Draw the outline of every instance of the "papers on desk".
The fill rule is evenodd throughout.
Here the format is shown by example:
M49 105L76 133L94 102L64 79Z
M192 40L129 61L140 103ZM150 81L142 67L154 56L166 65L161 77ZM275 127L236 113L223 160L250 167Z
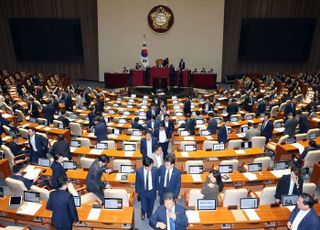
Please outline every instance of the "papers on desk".
M316 122L320 122L320 118L315 117L313 118L311 119Z
M44 125L39 125L34 128L39 129L45 128L44 127Z
M117 181L123 181L121 179L123 175L127 175L123 173L117 173L115 179Z
M110 139L116 139L118 136L119 135L113 134L109 134L108 137Z
M36 169L35 170L35 166L31 166L31 167L28 166L25 171L26 173L23 177L30 180L33 180L39 176L41 170L40 168Z
M205 136L207 140L213 140L213 137L211 136Z
M130 136L130 140L135 141L140 141L141 140L141 136Z
M243 210L246 214L249 219L249 220L253 221L260 220L260 218L254 209L245 209L247 210Z
M108 122L107 125L109 126L114 125L114 122Z
M94 149L90 150L91 151L88 153L93 154L101 155L103 151L104 150L97 149Z
M118 124L118 127L123 127L123 124Z
M187 152L181 152L181 156L184 157L189 157L189 153Z
M194 141L195 140L193 136L188 136L183 138L185 139L183 140L188 141Z
M13 115L7 114L2 114L2 117L6 119L7 118L11 117Z
M256 174L248 172L242 174L249 180L252 181L257 180L257 178Z
M91 137L95 137L94 133L90 133L86 136Z
M275 177L280 178L284 175L287 175L291 173L290 169L284 169L282 170L274 170L270 171Z
M127 157L132 157L134 155L134 151L125 151L124 156Z
M232 122L232 124L237 125L239 125L239 122Z
M300 154L302 154L303 150L304 152L305 147L299 143L294 143L290 145L295 146L293 147L298 148Z
M245 150L235 150L235 153L238 154L245 154L246 153Z
M90 212L87 218L87 220L98 220L101 212L101 209L99 208L91 208Z
M46 131L50 131L52 129L49 127L45 127L44 130Z
M70 152L75 152L77 148L75 147L70 147Z
M10 136L6 136L2 138L2 141L7 141L12 137Z
M202 179L200 174L192 174L193 183L194 182L202 182Z
M221 97L216 99L220 100L224 100L229 99L225 97Z
M281 128L274 128L274 130L281 133L284 132L285 128L283 127L279 127Z
M243 212L241 211L243 210L231 210L232 213L235 220L238 221L247 221L247 219Z
M245 137L245 134L243 133L237 133L236 135L238 136L236 137L243 138Z
M290 211L291 212L295 209L296 205L292 205L290 206L286 206L286 209L287 207Z
M197 211L191 210L187 210L186 213L186 215L188 219L188 223L200 223L200 219L199 212Z
M25 202L18 208L17 213L18 214L31 215L35 215L37 212L42 206L42 204L33 202Z

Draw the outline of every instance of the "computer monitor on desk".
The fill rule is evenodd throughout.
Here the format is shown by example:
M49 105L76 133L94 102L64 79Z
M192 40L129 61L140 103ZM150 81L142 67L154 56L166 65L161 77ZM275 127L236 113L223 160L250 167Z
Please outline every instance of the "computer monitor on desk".
M275 163L275 169L278 170L288 169L289 167L289 162L287 161L279 161Z
M258 172L262 170L262 163L252 163L248 164L248 172Z
M233 165L219 165L219 171L221 174L232 173L233 171Z
M76 207L81 207L81 197L79 196L73 196L74 202Z
M184 151L187 152L193 152L197 150L197 146L194 144L185 144L184 147Z
M200 211L212 211L216 210L217 205L216 203L216 199L198 199L197 202L197 210Z
M77 168L77 163L73 161L64 161L63 164L63 168L67 170L76 170Z
M50 167L50 159L46 158L38 158L38 165L44 167Z
M258 208L259 202L258 198L241 198L240 201L240 209L256 209Z
M124 151L136 151L136 145L134 144L124 144Z
M29 202L41 203L40 202L40 194L41 193L37 192L24 191L24 201Z
M281 198L281 202L283 206L290 206L295 205L297 204L298 196L299 195L282 195Z
M120 198L104 198L104 208L107 209L118 210L116 209L121 210L123 207L123 200Z
M203 166L201 165L192 165L190 166L189 167L189 174L202 174L203 172Z
M252 142L250 141L246 141L241 143L241 148L244 149L252 148Z
M103 150L107 150L108 148L108 143L97 143L96 146L97 149Z
M214 144L213 147L213 151L222 151L226 148L225 147L223 143L219 144Z

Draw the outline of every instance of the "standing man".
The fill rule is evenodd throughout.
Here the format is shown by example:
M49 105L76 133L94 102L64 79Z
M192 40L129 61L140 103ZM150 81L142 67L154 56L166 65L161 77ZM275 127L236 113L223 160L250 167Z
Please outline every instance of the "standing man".
M218 142L221 143L222 143L226 144L228 140L228 135L229 135L228 131L228 127L230 122L231 121L227 120L224 125L219 128L218 135L217 134L218 138Z
M244 108L246 111L251 113L253 111L254 101L254 93L252 90L249 94L249 95L246 96L244 102Z
M164 120L159 123L161 123L167 128L168 128L170 132L170 136L173 132L174 130L174 124L172 120L170 120L170 115L168 114L164 114Z
M38 108L38 105L34 102L34 98L30 97L28 100L28 115L29 113L30 117L35 118L39 118L40 116Z
M48 151L48 139L42 136L43 135L36 134L36 132L34 128L28 130L29 136L29 142L30 154L31 158L30 161L34 163L38 161L38 158L45 158Z
M149 221L150 226L154 229L180 230L187 230L188 220L185 212L185 208L175 203L175 199L173 193L169 192L164 194L164 205L159 206L155 213L152 216Z
M145 212L147 215L148 220L152 215L154 206L154 202L156 198L157 186L158 181L157 170L153 165L153 161L151 158L147 157L143 160L143 167L138 169L136 174L136 178L135 189L137 194L141 201L141 219L144 220L145 218Z
M107 184L105 177L103 182L102 183L101 178L105 172L109 173L113 171L112 169L106 169L105 167L110 160L108 156L104 154L102 154L94 161L90 167L89 171L86 178L86 184L87 190L88 192L92 192L96 195L98 196L101 201L102 205L104 202L104 191L102 190L106 189L111 188L110 184Z
M163 162L164 160L162 147L158 144L155 148L155 152L152 154L151 158L153 161L154 162L153 165L155 167L158 169L159 168L163 165Z
M70 193L66 191L67 187L68 180L66 176L63 176L58 179L58 185L59 189L51 192L48 200L46 208L52 211L52 219L51 223L56 229L61 230L71 230L72 228L73 223L77 223L79 221L78 216L77 210L75 205L73 197Z
M248 122L248 129L245 133L245 138L249 141L251 141L253 137L260 136L260 134L259 130L255 128L255 126L252 122Z
M72 158L70 151L70 146L69 142L65 140L63 135L59 134L61 135L58 135L58 141L55 142L49 152L50 155L53 156L58 153L62 155L64 157L68 158L70 161Z
M65 101L65 107L67 111L73 111L73 102L71 94L71 91L69 91L66 96Z
M289 113L292 113L293 117L297 116L296 115L296 99L293 98L290 102L289 100L285 106L284 110L284 114L285 118L287 118Z
M65 170L63 167L64 158L63 158L62 154L58 153L57 152L54 156L54 161L51 166L52 172L51 185L53 189L59 189L59 181L58 183L59 178L63 177L67 177Z
M145 138L142 138L140 144L140 151L142 155L143 159L147 157L148 156L150 157L155 150L155 146L158 144L158 140L154 137L152 137L152 135L151 131L147 130L145 133Z
M170 138L171 140L171 135L169 129L167 128L162 124L160 124L158 129L155 131L154 135L158 140L159 144L162 148L164 154L164 158L166 157L168 153L168 147Z
M158 170L159 180L158 192L160 200L160 202L161 206L164 202L164 194L167 192L172 192L174 197L174 200L177 199L180 191L181 183L181 171L174 167L175 162L175 158L174 155L167 155L165 159L165 164L161 166Z
M48 104L45 106L43 106L42 112L44 116L50 124L52 124L54 119L55 109L52 104L52 103L51 99Z
M211 112L207 115L209 115L209 120L210 118L208 125L208 127L207 128L211 135L217 134L216 133L216 132L218 125L217 121L214 118L214 114L215 113Z
M210 102L208 97L205 102L202 106L203 113L207 113L206 114L213 110L213 106Z
M296 130L297 125L297 121L296 118L293 118L293 114L291 113L288 114L288 118L285 122L284 126L285 130L284 129L284 134L289 136L290 137L294 137Z
M263 124L262 122L261 129L261 136L267 137L266 138L266 143L270 142L269 141L269 139L273 138L272 137L274 127L272 121L268 119L270 119L270 114L265 114Z
M107 128L106 123L102 121L102 119L100 117L96 117L94 120L94 133L96 137L97 141L97 143L98 143L102 141L107 140Z

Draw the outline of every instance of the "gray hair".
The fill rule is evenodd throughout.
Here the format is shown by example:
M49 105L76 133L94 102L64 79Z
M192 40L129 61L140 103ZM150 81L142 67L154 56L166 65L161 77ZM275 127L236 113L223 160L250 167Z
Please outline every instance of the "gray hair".
M172 192L167 192L166 194L165 192L163 199L166 200L174 200L174 196Z

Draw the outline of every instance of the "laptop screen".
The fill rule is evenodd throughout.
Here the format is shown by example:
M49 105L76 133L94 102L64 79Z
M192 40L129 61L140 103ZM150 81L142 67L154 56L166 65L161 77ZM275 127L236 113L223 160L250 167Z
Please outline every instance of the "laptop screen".
M298 199L298 195L282 195L281 198L281 202L283 206L289 206L296 205Z
M184 151L187 152L192 152L197 150L197 146L193 144L188 144L184 145Z
M208 131L210 130L201 130L201 136L208 136L212 134Z
M237 122L239 119L239 117L237 116L233 116L235 117L231 117L230 121L233 122Z
M121 165L120 168L120 173L125 173L130 174L134 172L135 166L133 165Z
M76 207L81 207L81 197L79 196L73 196L74 202Z
M310 140L311 139L316 139L317 135L316 133L312 133L308 135L308 139Z
M32 192L24 191L24 201L29 202L33 202L40 203L40 193L38 192Z
M32 123L36 123L37 121L37 119L32 117L30 117L29 121Z
M64 129L64 124L63 123L59 123L57 128L62 129Z
M200 119L197 119L196 121L196 125L203 125L205 123L204 120Z
M277 163L276 161L275 169L277 170L288 169L289 167L289 162L287 161L278 161Z
M176 112L175 115L178 116L183 116L183 113L181 112Z
M245 149L252 148L252 142L250 141L246 142L242 142L241 144L241 148Z
M122 209L123 205L122 203L122 199L116 198L104 198L104 208L107 209Z
M247 115L246 118L246 120L251 120L255 117L252 115Z
M38 158L38 165L44 167L50 167L50 160L47 158Z
M77 140L71 140L70 143L71 147L80 147L81 146L81 142Z
M189 174L202 174L203 172L203 166L201 165L197 166L193 165L194 166L189 166Z
M124 150L127 151L135 151L136 149L136 145L132 144L124 144Z
M213 146L213 150L216 151L220 151L225 149L224 144L214 144Z
M97 149L106 150L108 149L108 143L97 143L96 146Z
M143 133L139 130L133 130L132 133L133 136L141 136L142 134Z
M10 196L9 203L9 205L20 205L22 201L22 197L20 196Z
M189 134L190 136L189 131L185 130L181 130L180 132L180 136L189 136Z
M296 138L294 137L288 137L287 140L287 144L291 144L296 143Z
M197 202L197 210L216 210L216 199L209 200L203 199L198 199Z
M76 170L77 168L77 163L73 161L64 161L63 164L63 168L69 170Z
M258 207L258 198L241 198L240 201L240 209L257 209Z
M219 171L221 174L224 173L232 173L233 171L233 165L219 165Z
M248 172L257 172L262 170L262 163L250 163L252 164L248 164Z
M126 119L122 118L120 118L118 122L120 124L126 124Z

